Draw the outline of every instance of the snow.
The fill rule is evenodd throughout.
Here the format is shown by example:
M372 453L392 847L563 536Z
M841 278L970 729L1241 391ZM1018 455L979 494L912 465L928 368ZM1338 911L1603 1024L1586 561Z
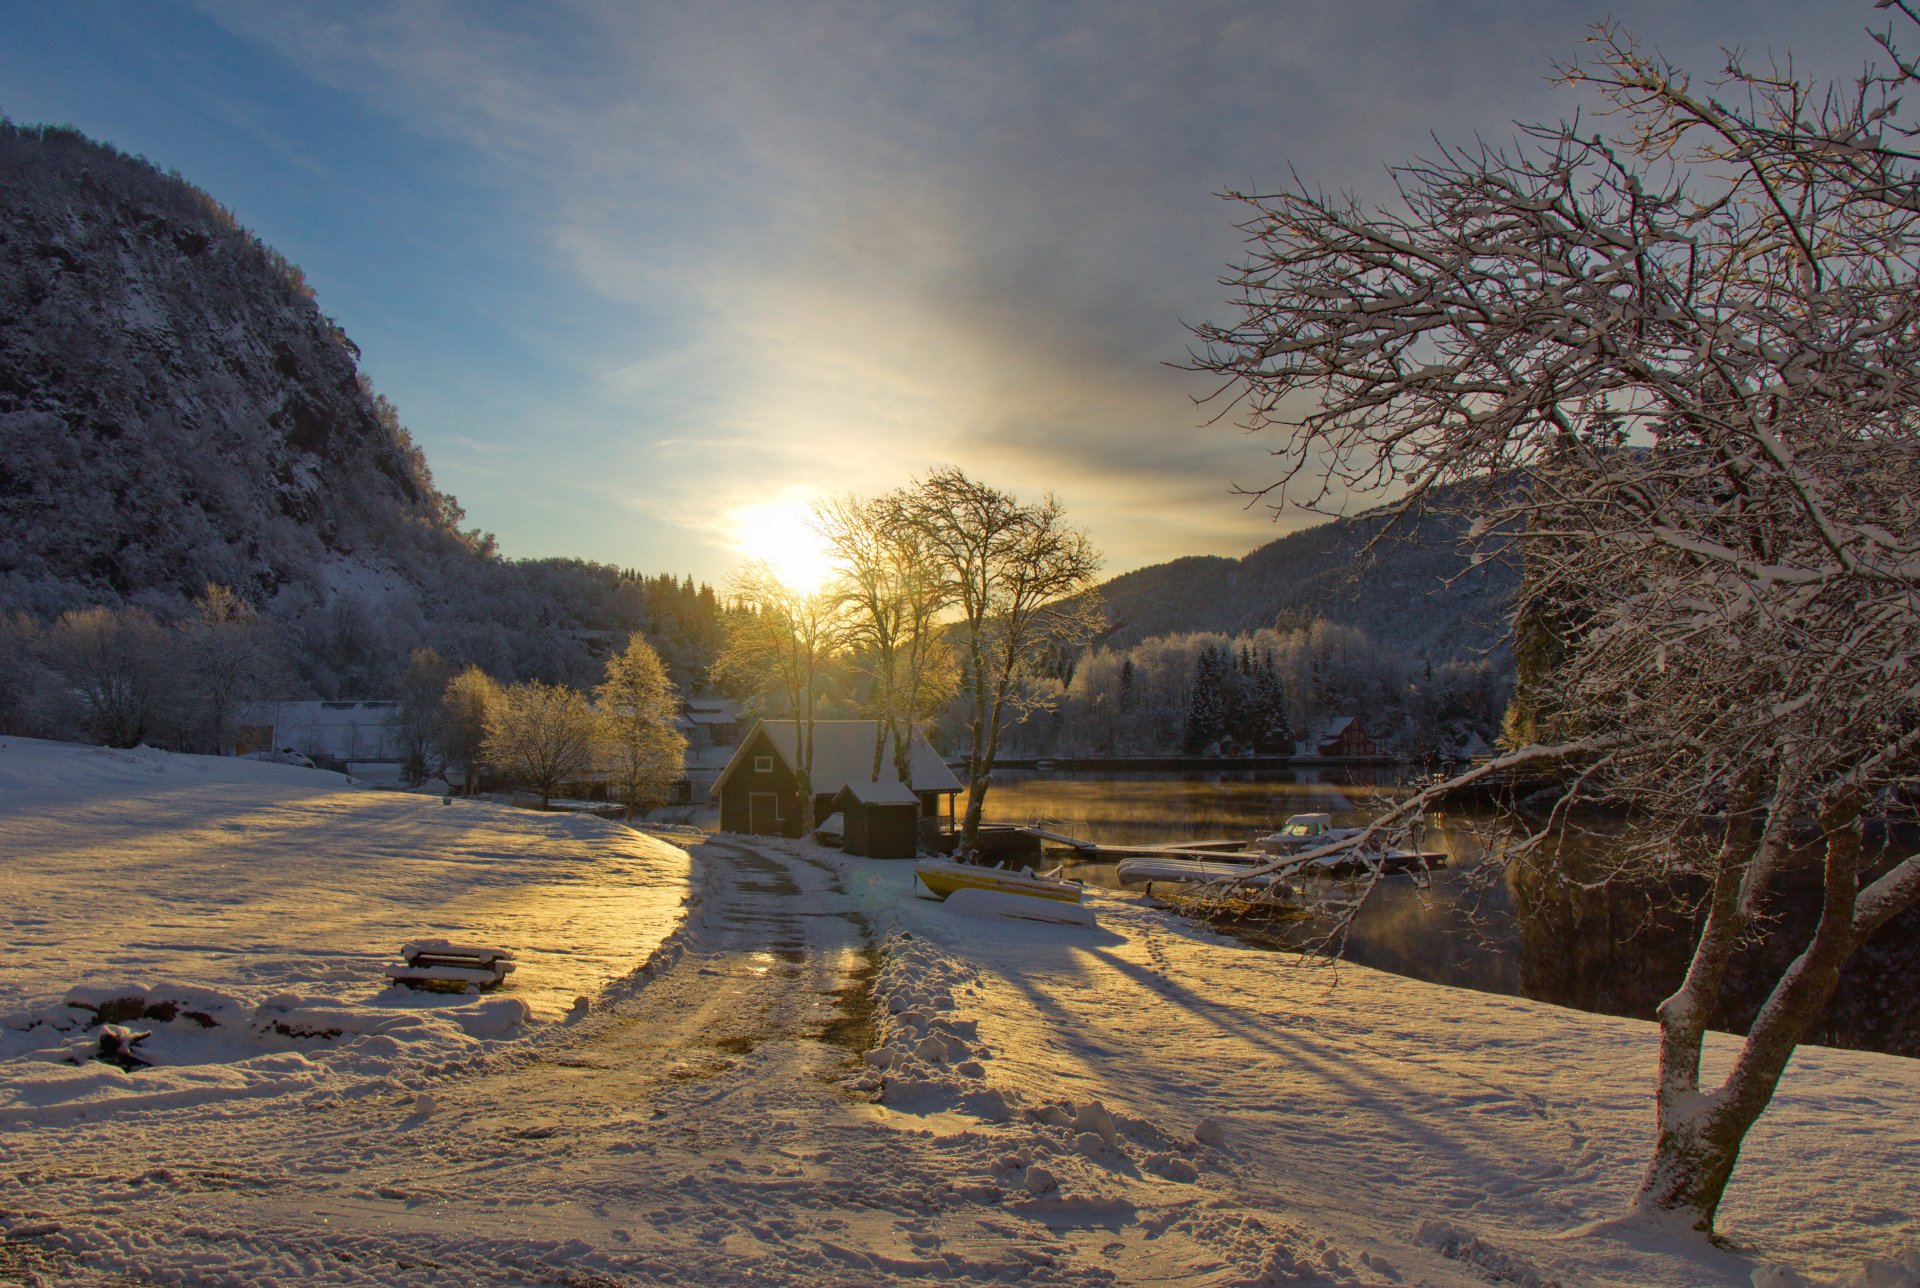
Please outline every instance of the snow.
M599 820L350 788L338 775L280 765L0 740L0 1158L0 1282L241 1284L1044 1283L1327 1284L1910 1285L1920 1281L1920 1062L1804 1048L1747 1147L1721 1216L1725 1247L1625 1213L1650 1141L1653 1027L1345 967L1336 974L1218 937L1126 895L1090 894L1094 924L1057 924L964 910L917 896L911 863L859 859L801 841L686 837L692 854ZM379 969L403 942L428 938L510 948L520 968L497 993L444 997L384 988ZM138 1034L158 1065L129 1071L68 1056L98 1045L95 1014Z

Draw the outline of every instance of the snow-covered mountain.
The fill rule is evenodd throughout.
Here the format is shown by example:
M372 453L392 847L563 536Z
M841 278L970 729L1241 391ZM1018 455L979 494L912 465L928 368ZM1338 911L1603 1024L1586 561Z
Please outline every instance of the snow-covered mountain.
M360 378L354 344L318 308L298 269L242 228L212 199L183 180L69 130L0 124L0 605L46 612L80 603L134 600L165 609L220 581L263 603L294 587L319 600L338 587L389 593L421 585L435 564L471 554L454 526L458 508L435 490L423 458L389 408Z
M1495 559L1476 564L1464 540L1466 526L1459 494L1449 494L1394 526L1370 551L1363 550L1385 522L1377 515L1342 518L1274 540L1241 558L1189 557L1123 574L1101 587L1110 626L1106 643L1122 649L1149 637L1195 631L1244 632L1314 617L1362 629L1377 644L1390 645L1406 659L1471 661L1487 655L1504 660L1507 619L1519 576L1511 561Z

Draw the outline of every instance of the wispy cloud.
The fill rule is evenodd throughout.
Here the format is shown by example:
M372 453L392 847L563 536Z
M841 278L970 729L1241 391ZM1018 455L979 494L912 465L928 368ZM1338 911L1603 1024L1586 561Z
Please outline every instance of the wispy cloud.
M1430 127L1458 137L1572 107L1545 84L1548 57L1569 54L1586 18L1568 6L1056 5L632 5L603 0L539 7L437 3L275 7L211 0L208 8L234 31L495 171L501 206L488 216L553 265L546 298L502 309L526 313L520 339L578 377L554 415L574 451L647 492L609 515L631 542L653 541L710 569L725 558L724 515L760 496L888 488L935 463L955 463L1019 492L1059 491L1120 569L1190 553L1241 553L1272 533L1270 517L1229 490L1270 481L1262 444L1205 420L1189 401L1207 387L1172 366L1186 353L1186 323L1225 311L1215 279L1238 245L1216 189L1279 183L1290 163L1325 186L1383 190L1383 164L1421 151ZM1676 19L1650 7L1642 16L1697 47L1714 14ZM609 548L583 515L563 535L584 554ZM1749 28L1792 12L1740 6Z

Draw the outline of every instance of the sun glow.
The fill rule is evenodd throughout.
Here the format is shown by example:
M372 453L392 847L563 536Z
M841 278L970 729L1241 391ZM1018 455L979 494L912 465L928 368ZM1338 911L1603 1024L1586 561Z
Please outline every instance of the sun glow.
M790 589L807 594L822 588L831 571L831 559L824 540L815 529L810 508L802 498L792 497L746 506L734 512L735 546L749 558L765 562Z

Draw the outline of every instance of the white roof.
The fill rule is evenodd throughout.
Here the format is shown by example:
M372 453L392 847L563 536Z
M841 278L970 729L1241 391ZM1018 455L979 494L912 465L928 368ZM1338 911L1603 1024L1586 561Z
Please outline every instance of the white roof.
M918 805L918 799L913 790L895 777L885 776L877 782L857 781L848 784L842 789L848 793L858 802L864 804L887 804Z
M1355 722L1355 716L1336 716L1328 724L1320 736L1321 741L1330 741L1339 737Z
M833 794L849 784L899 781L893 765L893 743L890 737L885 742L878 781L872 775L874 746L878 722L869 720L823 720L814 722L812 783L815 794ZM925 738L917 729L909 746L909 770L913 792L959 792L963 786ZM755 733L764 728L776 752L791 766L794 757L796 721L790 720L760 720ZM750 733L713 788L716 794L756 740Z

